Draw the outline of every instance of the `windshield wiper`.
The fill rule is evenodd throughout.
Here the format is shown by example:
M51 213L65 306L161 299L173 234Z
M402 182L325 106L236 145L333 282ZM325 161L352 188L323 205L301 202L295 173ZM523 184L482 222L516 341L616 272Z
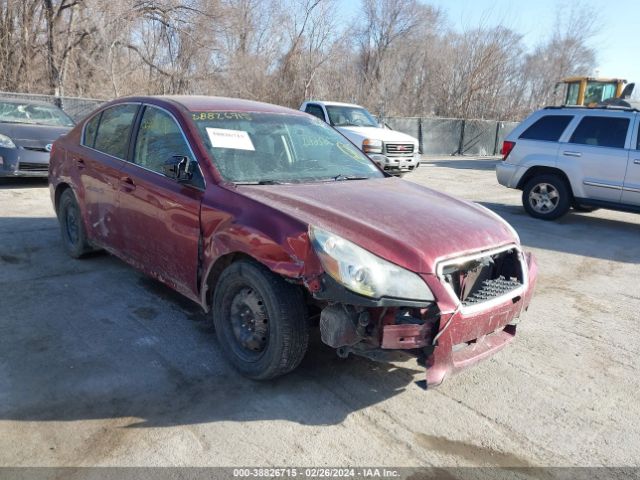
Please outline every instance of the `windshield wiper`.
M235 185L278 185L286 183L284 182L283 182L275 180L262 180L258 181L252 181L238 182L234 182Z
M366 176L347 175L341 174L339 174L331 178L335 181L357 180L365 180L371 178Z

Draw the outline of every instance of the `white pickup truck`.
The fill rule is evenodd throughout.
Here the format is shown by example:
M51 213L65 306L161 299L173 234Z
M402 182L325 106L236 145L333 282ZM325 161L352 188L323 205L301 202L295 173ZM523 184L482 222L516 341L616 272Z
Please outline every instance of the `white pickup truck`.
M357 146L382 168L392 174L401 174L415 170L419 165L419 143L417 139L401 132L381 127L372 115L363 107L356 105L337 102L317 101L306 101L299 109L315 116L330 124Z

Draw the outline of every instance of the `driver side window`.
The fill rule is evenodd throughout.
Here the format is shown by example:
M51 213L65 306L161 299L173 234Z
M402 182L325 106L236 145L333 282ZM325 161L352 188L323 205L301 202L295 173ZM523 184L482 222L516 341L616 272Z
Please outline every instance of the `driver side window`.
M150 106L146 106L140 125L136 141L134 157L134 163L152 171L163 173L163 164L173 156L184 156L192 160L191 153L180 128L169 114L159 109Z

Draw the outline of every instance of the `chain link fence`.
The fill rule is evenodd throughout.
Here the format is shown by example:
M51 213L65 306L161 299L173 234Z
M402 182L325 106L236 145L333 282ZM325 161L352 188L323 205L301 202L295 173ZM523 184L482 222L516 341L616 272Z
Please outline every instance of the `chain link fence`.
M459 155L492 156L499 154L504 139L519 122L489 120L465 119L430 117L391 117L383 120L389 127L417 138L420 144L420 153L427 155Z
M31 94L8 92L0 92L0 99L31 101L36 101L53 104L61 108L75 121L79 121L101 105L107 101L103 100L76 97L60 97L49 95Z

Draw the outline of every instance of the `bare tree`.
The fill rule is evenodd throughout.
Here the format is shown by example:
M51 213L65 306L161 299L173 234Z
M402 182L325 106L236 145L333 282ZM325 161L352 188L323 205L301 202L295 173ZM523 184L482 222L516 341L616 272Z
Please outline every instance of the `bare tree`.
M359 14L350 22L342 21L336 0L108 0L0 0L0 90L102 97L142 94L194 93L244 97L296 107L305 99L322 98L360 103L379 115L435 115L471 118L518 118L543 104L554 102L555 84L565 76L592 73L596 59L590 42L596 32L595 15L586 5L570 5L559 11L553 31L532 49L526 48L519 33L504 26L477 25L460 32L448 27L444 12L416 0L361 0Z

